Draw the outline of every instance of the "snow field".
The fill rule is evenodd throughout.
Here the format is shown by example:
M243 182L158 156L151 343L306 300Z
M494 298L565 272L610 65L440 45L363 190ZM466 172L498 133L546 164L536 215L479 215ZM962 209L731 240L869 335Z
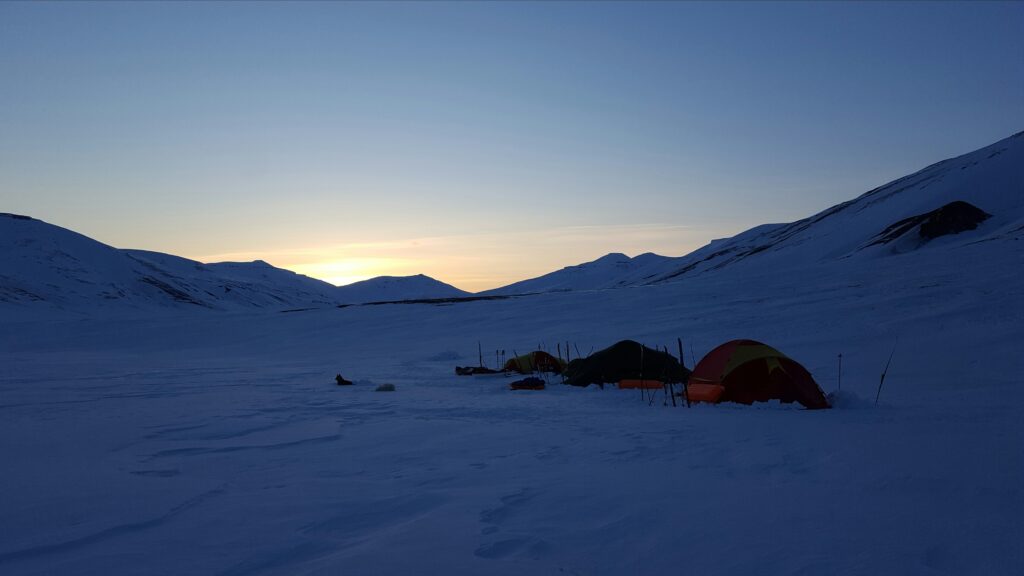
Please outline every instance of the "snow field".
M399 305L320 309L289 313L190 313L4 322L0 327L0 462L0 574L666 574L1019 574L1022 570L1024 435L1020 422L1024 300L1019 276L1020 248L1010 241L997 253L981 245L870 260L857 267L824 264L806 269L698 277L681 284L608 291L561 293L441 306ZM452 367L475 363L477 340L491 366L495 347L520 352L569 340L586 352L628 338L673 349L678 335L700 355L722 341L742 336L766 341L805 364L827 392L835 390L838 352L844 353L841 402L829 412L782 405L670 407L640 401L639 392L551 385L544 392L508 391L509 377L455 377ZM897 348L878 407L873 404L879 374L894 344ZM358 382L353 388L333 385L336 372ZM379 383L394 383L395 393L374 393Z

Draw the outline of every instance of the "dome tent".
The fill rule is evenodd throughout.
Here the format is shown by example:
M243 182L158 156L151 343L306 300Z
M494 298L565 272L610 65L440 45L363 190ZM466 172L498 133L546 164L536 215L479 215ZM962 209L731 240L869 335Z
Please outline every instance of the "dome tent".
M752 340L735 340L725 343L712 350L696 365L689 379L689 387L722 386L721 395L718 400L749 404L777 399L785 403L796 401L811 409L828 408L829 404L823 392L811 375L801 364L768 345Z
M558 374L562 373L566 366L565 362L559 358L557 358L546 352L539 350L511 358L504 364L503 371L513 371L522 374L530 374L534 372L552 372Z
M666 352L644 346L634 340L623 340L612 345L585 358L575 359L570 362L566 374L566 383L575 386L610 383L645 378L669 383L684 382L689 375L689 371L674 357Z

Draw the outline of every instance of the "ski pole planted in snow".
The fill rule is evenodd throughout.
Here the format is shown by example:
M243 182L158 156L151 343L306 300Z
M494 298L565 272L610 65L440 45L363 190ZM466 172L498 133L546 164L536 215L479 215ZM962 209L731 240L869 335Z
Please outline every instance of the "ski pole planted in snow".
M558 359L560 363L562 360L561 349L561 345L559 341L557 344ZM566 383L565 382L565 371L560 369L559 372L561 379L562 384Z
M677 406L674 394L674 386L669 381L671 377L666 377L664 380L664 391L666 395L663 405L667 406L668 397L671 397L673 407ZM670 356L668 350L667 346L664 346L664 352L666 357L665 371L667 375L669 365L666 358Z
M677 338L677 342L680 356L680 360L681 364L685 369L685 364L684 351L682 343L681 338ZM684 378L683 383L683 391L687 407L690 408L690 403L688 395L688 390L687 379ZM691 345L691 357L692 355L692 343Z
M887 371L889 367L896 348L895 342L891 353L886 365L881 375L880 380L879 386L876 394L876 398L875 405L877 406L879 400L880 394L884 381Z
M839 353L838 358L839 365L838 370L838 383L837 390L841 390L841 386L842 364L842 353Z

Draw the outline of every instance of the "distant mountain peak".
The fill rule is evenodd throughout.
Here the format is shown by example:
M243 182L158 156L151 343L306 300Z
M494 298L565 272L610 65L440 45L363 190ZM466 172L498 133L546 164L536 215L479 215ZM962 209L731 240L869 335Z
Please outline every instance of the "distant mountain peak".
M613 252L615 253L610 253L595 260L590 263L602 263L615 262L626 261L630 260L629 256L623 253Z
M409 276L381 276L339 287L337 291L342 302L348 304L357 304L373 302L386 302L408 300L415 300L464 297L471 294L423 274L417 274Z

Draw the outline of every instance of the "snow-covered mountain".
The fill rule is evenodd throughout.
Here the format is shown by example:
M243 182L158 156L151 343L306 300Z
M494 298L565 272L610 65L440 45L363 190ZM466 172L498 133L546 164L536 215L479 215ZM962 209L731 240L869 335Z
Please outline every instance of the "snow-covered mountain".
M589 263L579 265L490 291L499 294L613 288L681 281L710 271L731 270L740 273L747 270L802 268L830 261L879 258L916 251L949 248L969 243L1013 241L1024 236L1024 131L968 154L942 161L802 220L786 224L764 224L730 238L717 240L683 257L670 258L647 254L631 259L621 254L611 254Z
M714 242L678 260L674 268L649 279L649 283L672 281L715 270L731 268L763 267L787 269L836 260L857 260L879 258L920 250L951 248L971 243L1012 241L1024 236L1024 131L973 152L937 163L812 216L789 224L758 227L730 239Z
M983 148L933 165L802 220L786 224L764 224L727 239L716 240L684 257L667 257L649 253L632 258L618 253L479 294L502 295L574 290L611 289L682 281L711 272L722 271L739 274L813 267L826 262L854 262L986 242L993 246L1024 237L1024 132ZM339 288L262 262L206 264L157 252L117 249L76 233L26 216L2 214L0 218L0 304L86 311L95 309L173 307L216 309L291 308L373 302L465 297L469 293L425 276L380 277Z
M660 269L676 259L649 253L642 254L632 258L622 253L611 253L591 262L564 268L539 277L518 282L481 293L481 295L500 295L590 289L602 289L626 286L642 281L650 269Z
M337 297L342 303L351 304L374 302L388 302L406 300L456 298L470 296L470 293L422 274L417 275L400 277L392 276L382 276L339 287L336 291Z
M27 216L0 213L0 306L24 308L45 308L78 312L164 308L227 310L252 309L286 309L372 302L463 297L468 293L423 275L404 277L380 277L341 287L273 266L263 261L213 263L209 264L158 252L114 248L77 233Z
M0 303L36 305L74 311L117 308L189 307L215 309L282 308L336 304L337 299L333 285L272 266L264 262L207 264L158 252L117 249L66 229L24 216L1 214L0 219Z

